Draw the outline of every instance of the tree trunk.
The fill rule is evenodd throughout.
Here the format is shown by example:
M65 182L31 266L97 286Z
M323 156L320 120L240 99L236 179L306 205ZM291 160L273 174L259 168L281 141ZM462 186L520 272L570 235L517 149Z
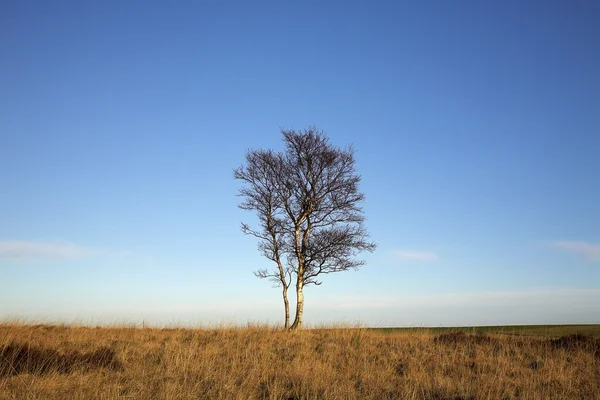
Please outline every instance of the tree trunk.
M285 324L284 328L286 331L289 327L290 320L289 303L287 296L287 291L288 289L284 284L283 289L283 297L285 309Z
M297 282L296 289L297 301L296 314L294 322L290 328L290 330L294 330L302 328L303 316L303 308L304 304L303 291L303 283L304 283L303 279L299 275Z

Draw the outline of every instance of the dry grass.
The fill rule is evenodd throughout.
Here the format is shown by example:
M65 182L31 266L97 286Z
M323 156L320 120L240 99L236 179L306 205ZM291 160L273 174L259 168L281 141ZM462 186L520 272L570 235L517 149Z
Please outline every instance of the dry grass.
M448 332L440 335L431 331L387 334L367 329L317 329L289 333L266 327L207 329L172 329L107 327L101 328L0 323L0 398L7 399L374 399L600 399L600 339L579 335L558 339Z

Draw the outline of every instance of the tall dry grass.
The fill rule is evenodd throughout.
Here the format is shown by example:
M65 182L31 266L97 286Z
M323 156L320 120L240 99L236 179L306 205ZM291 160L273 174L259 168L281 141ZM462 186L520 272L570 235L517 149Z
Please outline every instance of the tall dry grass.
M440 336L425 330L421 332L385 334L365 329L322 329L288 332L266 327L206 329L176 329L31 325L7 323L0 325L0 398L5 399L431 399L600 399L600 340L577 335L559 340L554 339L508 336L467 335L463 333L448 333Z

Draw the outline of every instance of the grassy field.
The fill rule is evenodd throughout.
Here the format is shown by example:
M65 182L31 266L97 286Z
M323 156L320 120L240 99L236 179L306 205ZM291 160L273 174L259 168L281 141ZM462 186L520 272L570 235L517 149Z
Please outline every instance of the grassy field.
M375 331L388 334L405 333L415 333L420 334L424 333L433 335L451 332L461 331L466 333L475 334L512 335L539 337L556 338L569 335L580 334L597 338L600 338L600 325L515 325L513 326L489 326L467 327L451 327L429 328L369 328Z
M600 399L600 326L550 326L414 329L359 329L355 328L315 329L287 333L270 327L255 327L208 329L175 329L120 327L84 327L2 323L0 327L0 399L355 399Z

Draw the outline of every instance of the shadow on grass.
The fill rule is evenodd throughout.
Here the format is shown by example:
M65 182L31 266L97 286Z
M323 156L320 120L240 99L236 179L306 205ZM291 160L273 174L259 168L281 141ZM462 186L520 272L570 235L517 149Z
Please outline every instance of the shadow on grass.
M447 344L445 345L468 344L493 344L498 343L498 339L483 334L479 334L475 335L467 334L462 331L457 331L455 332L445 333L438 336L433 339L434 343Z
M68 374L75 370L86 371L102 368L118 371L124 370L122 364L117 358L114 350L107 347L103 347L91 352L83 353L77 351L73 351L62 354L55 350L47 348L30 346L26 344L13 343L0 347L0 377L8 377L21 374L25 374L42 375L54 372L64 374Z
M593 353L595 357L600 359L600 340L590 336L583 335L578 333L561 337L557 339L548 339L539 341L537 345L546 346L556 349L563 349L569 351L581 351ZM433 338L434 343L438 344L449 345L482 344L482 345L497 344L501 342L496 338L488 336L484 334L475 334L477 335L468 334L462 331L454 331L456 332L445 333Z

